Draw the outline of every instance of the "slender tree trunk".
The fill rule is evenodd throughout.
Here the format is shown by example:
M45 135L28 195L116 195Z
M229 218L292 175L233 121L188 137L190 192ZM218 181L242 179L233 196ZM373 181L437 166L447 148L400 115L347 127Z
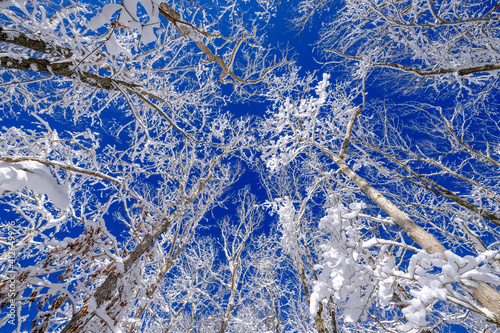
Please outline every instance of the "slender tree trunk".
M335 304L333 301L332 297L330 295L330 298L328 302L328 306L330 310L331 319L332 329L332 333L337 333L336 313L335 310Z
M345 175L355 184L380 208L384 211L394 220L394 224L400 227L424 250L430 254L441 253L445 257L444 253L447 249L431 234L414 222L411 218L377 190L371 186L368 182L357 174L349 167L345 161L326 148L316 143L311 143L317 147L334 162ZM472 295L479 304L491 312L492 316L487 317L490 322L500 326L500 293L495 289L486 283L482 282L477 282L477 286L473 287L467 286L467 289L472 290Z
M167 261L163 266L161 270L156 279L154 284L150 286L146 293L146 297L149 299L151 298L165 276L171 267L175 259L171 258L167 260ZM144 311L147 305L146 304L141 306L140 306L136 313L134 317L137 320L141 318ZM129 333L133 333L136 329L136 321L134 321L130 327L127 332Z

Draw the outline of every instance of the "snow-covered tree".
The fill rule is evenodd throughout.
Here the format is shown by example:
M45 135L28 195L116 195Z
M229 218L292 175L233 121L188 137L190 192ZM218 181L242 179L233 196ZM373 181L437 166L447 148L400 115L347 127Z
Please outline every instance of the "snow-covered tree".
M379 0L344 0L340 2L321 0L302 0L299 6L299 15L294 19L303 29L314 20L319 19L324 22L319 43L324 51L338 57L360 62L360 67L366 70L376 67L390 68L423 76L454 74L461 76L490 71L495 71L500 68L498 48L499 44L498 33L498 17L500 7L496 1L471 2L454 0L446 0L396 1L390 2Z
M280 195L277 190L272 204L279 217L284 249L297 258L307 257L305 249L318 248L311 257L316 274L310 273L308 278L312 288L310 307L312 315L320 313L322 306L333 307L342 325L358 325L363 322L363 330L394 329L412 331L439 327L442 323L454 323L467 314L471 316L470 328L477 324L478 319L471 314L478 314L488 321L498 323L500 293L495 288L500 282L498 275L498 235L495 231L496 216L477 201L473 203L447 189L447 185L440 187L441 177L456 177L467 182L477 181L473 192L482 194L486 204L487 193L495 193L495 187L488 189L488 181L494 183L495 174L483 176L487 181L468 175L468 171L447 163L440 149L448 149L447 140L436 140L430 150L410 146L411 134L395 126L380 130L370 105L362 104L366 102L364 88L346 90L337 85L335 90L329 88L329 75L325 74L313 92L293 93L278 101L261 127L263 136L270 140L262 146L262 156L269 171L282 174L292 189ZM428 131L443 135L454 143L457 151L472 153L472 149L464 140L460 146L455 142L464 136L454 136L453 125L442 115L441 121L449 124L446 131ZM416 165L413 172L412 159L440 167L441 173ZM323 232L310 233L311 224L316 224ZM477 163L489 163L476 152ZM407 153L412 157L401 157L399 150ZM425 160L427 150L432 152L433 156ZM473 163L470 158L465 157L465 163ZM318 210L325 212L320 220ZM377 141L377 132L383 137ZM354 106L357 99L362 105Z
M342 2L305 0L293 5L297 12L289 18L304 31L319 19L322 23L315 48L323 62L321 72L305 73L288 59L289 49L272 44L272 27L289 3L269 1L196 1L130 0L91 3L60 0L0 0L0 99L2 126L0 133L0 204L4 212L0 219L0 304L3 312L0 327L23 331L30 322L32 332L359 332L414 332L445 331L457 324L470 331L500 330L499 147L498 113L493 103L497 89L499 5L491 1L481 4L455 0L403 1L348 0ZM235 114L238 103L258 102L269 111L256 120ZM257 186L243 187L242 173L258 175L268 201L259 200L249 191Z
M26 319L32 321L33 332L57 331L134 331L139 326L154 330L155 324L140 321L149 317L143 313L158 307L168 312L161 304L165 279L173 277L167 273L181 260L184 249L191 248L198 225L209 210L223 202L222 193L239 178L240 168L234 157L243 154L254 144L248 133L250 120L222 114L218 109L233 98L221 92L221 83L232 83L234 94L252 96L255 86L266 83L272 71L288 61L261 46L262 28L271 15L268 3L257 4L259 11L239 15L239 4L229 2L216 7L207 5L207 11L188 1L172 7L164 2L132 1L95 5L67 2L1 1L1 33L2 103L6 117L18 115L25 123L18 127L4 127L1 132L0 169L2 203L11 209L3 222L9 233L3 240L1 302L4 307L15 301L18 330ZM15 268L15 290L10 289L11 268ZM113 223L121 225L119 233L109 230ZM34 305L38 310L35 316L26 314ZM4 317L1 325L9 325L10 317Z

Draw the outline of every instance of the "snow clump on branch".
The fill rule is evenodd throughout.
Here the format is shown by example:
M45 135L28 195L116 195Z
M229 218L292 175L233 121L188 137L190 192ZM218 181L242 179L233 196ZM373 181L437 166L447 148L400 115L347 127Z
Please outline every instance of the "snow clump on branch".
M45 194L55 206L62 210L69 206L70 201L67 189L63 186L58 184L56 180L51 174L49 169L42 164L34 161L26 161L17 163L0 163L0 192L3 194L11 192L15 192L26 188L40 194Z

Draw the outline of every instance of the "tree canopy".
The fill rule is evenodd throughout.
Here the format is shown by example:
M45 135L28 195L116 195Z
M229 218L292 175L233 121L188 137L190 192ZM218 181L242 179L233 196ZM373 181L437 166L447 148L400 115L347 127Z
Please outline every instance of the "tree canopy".
M498 99L500 60L500 3L453 0L313 0L291 1L183 0L169 3L162 0L84 1L54 0L0 0L0 129L0 285L1 329L19 332L407 332L500 332L500 133Z

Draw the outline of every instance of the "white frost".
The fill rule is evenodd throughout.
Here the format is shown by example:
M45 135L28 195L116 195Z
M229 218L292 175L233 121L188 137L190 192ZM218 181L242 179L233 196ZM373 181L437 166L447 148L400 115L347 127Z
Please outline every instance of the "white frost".
M110 23L110 20L113 14L118 10L122 8L122 6L118 4L109 4L105 6L104 6L100 14L97 15L93 17L87 25L87 28L91 30L95 30L101 27L106 24Z
M122 330L114 326L113 320L111 319L104 309L100 307L95 310L95 314L99 317L106 322L107 326L111 329L113 333L122 333Z

